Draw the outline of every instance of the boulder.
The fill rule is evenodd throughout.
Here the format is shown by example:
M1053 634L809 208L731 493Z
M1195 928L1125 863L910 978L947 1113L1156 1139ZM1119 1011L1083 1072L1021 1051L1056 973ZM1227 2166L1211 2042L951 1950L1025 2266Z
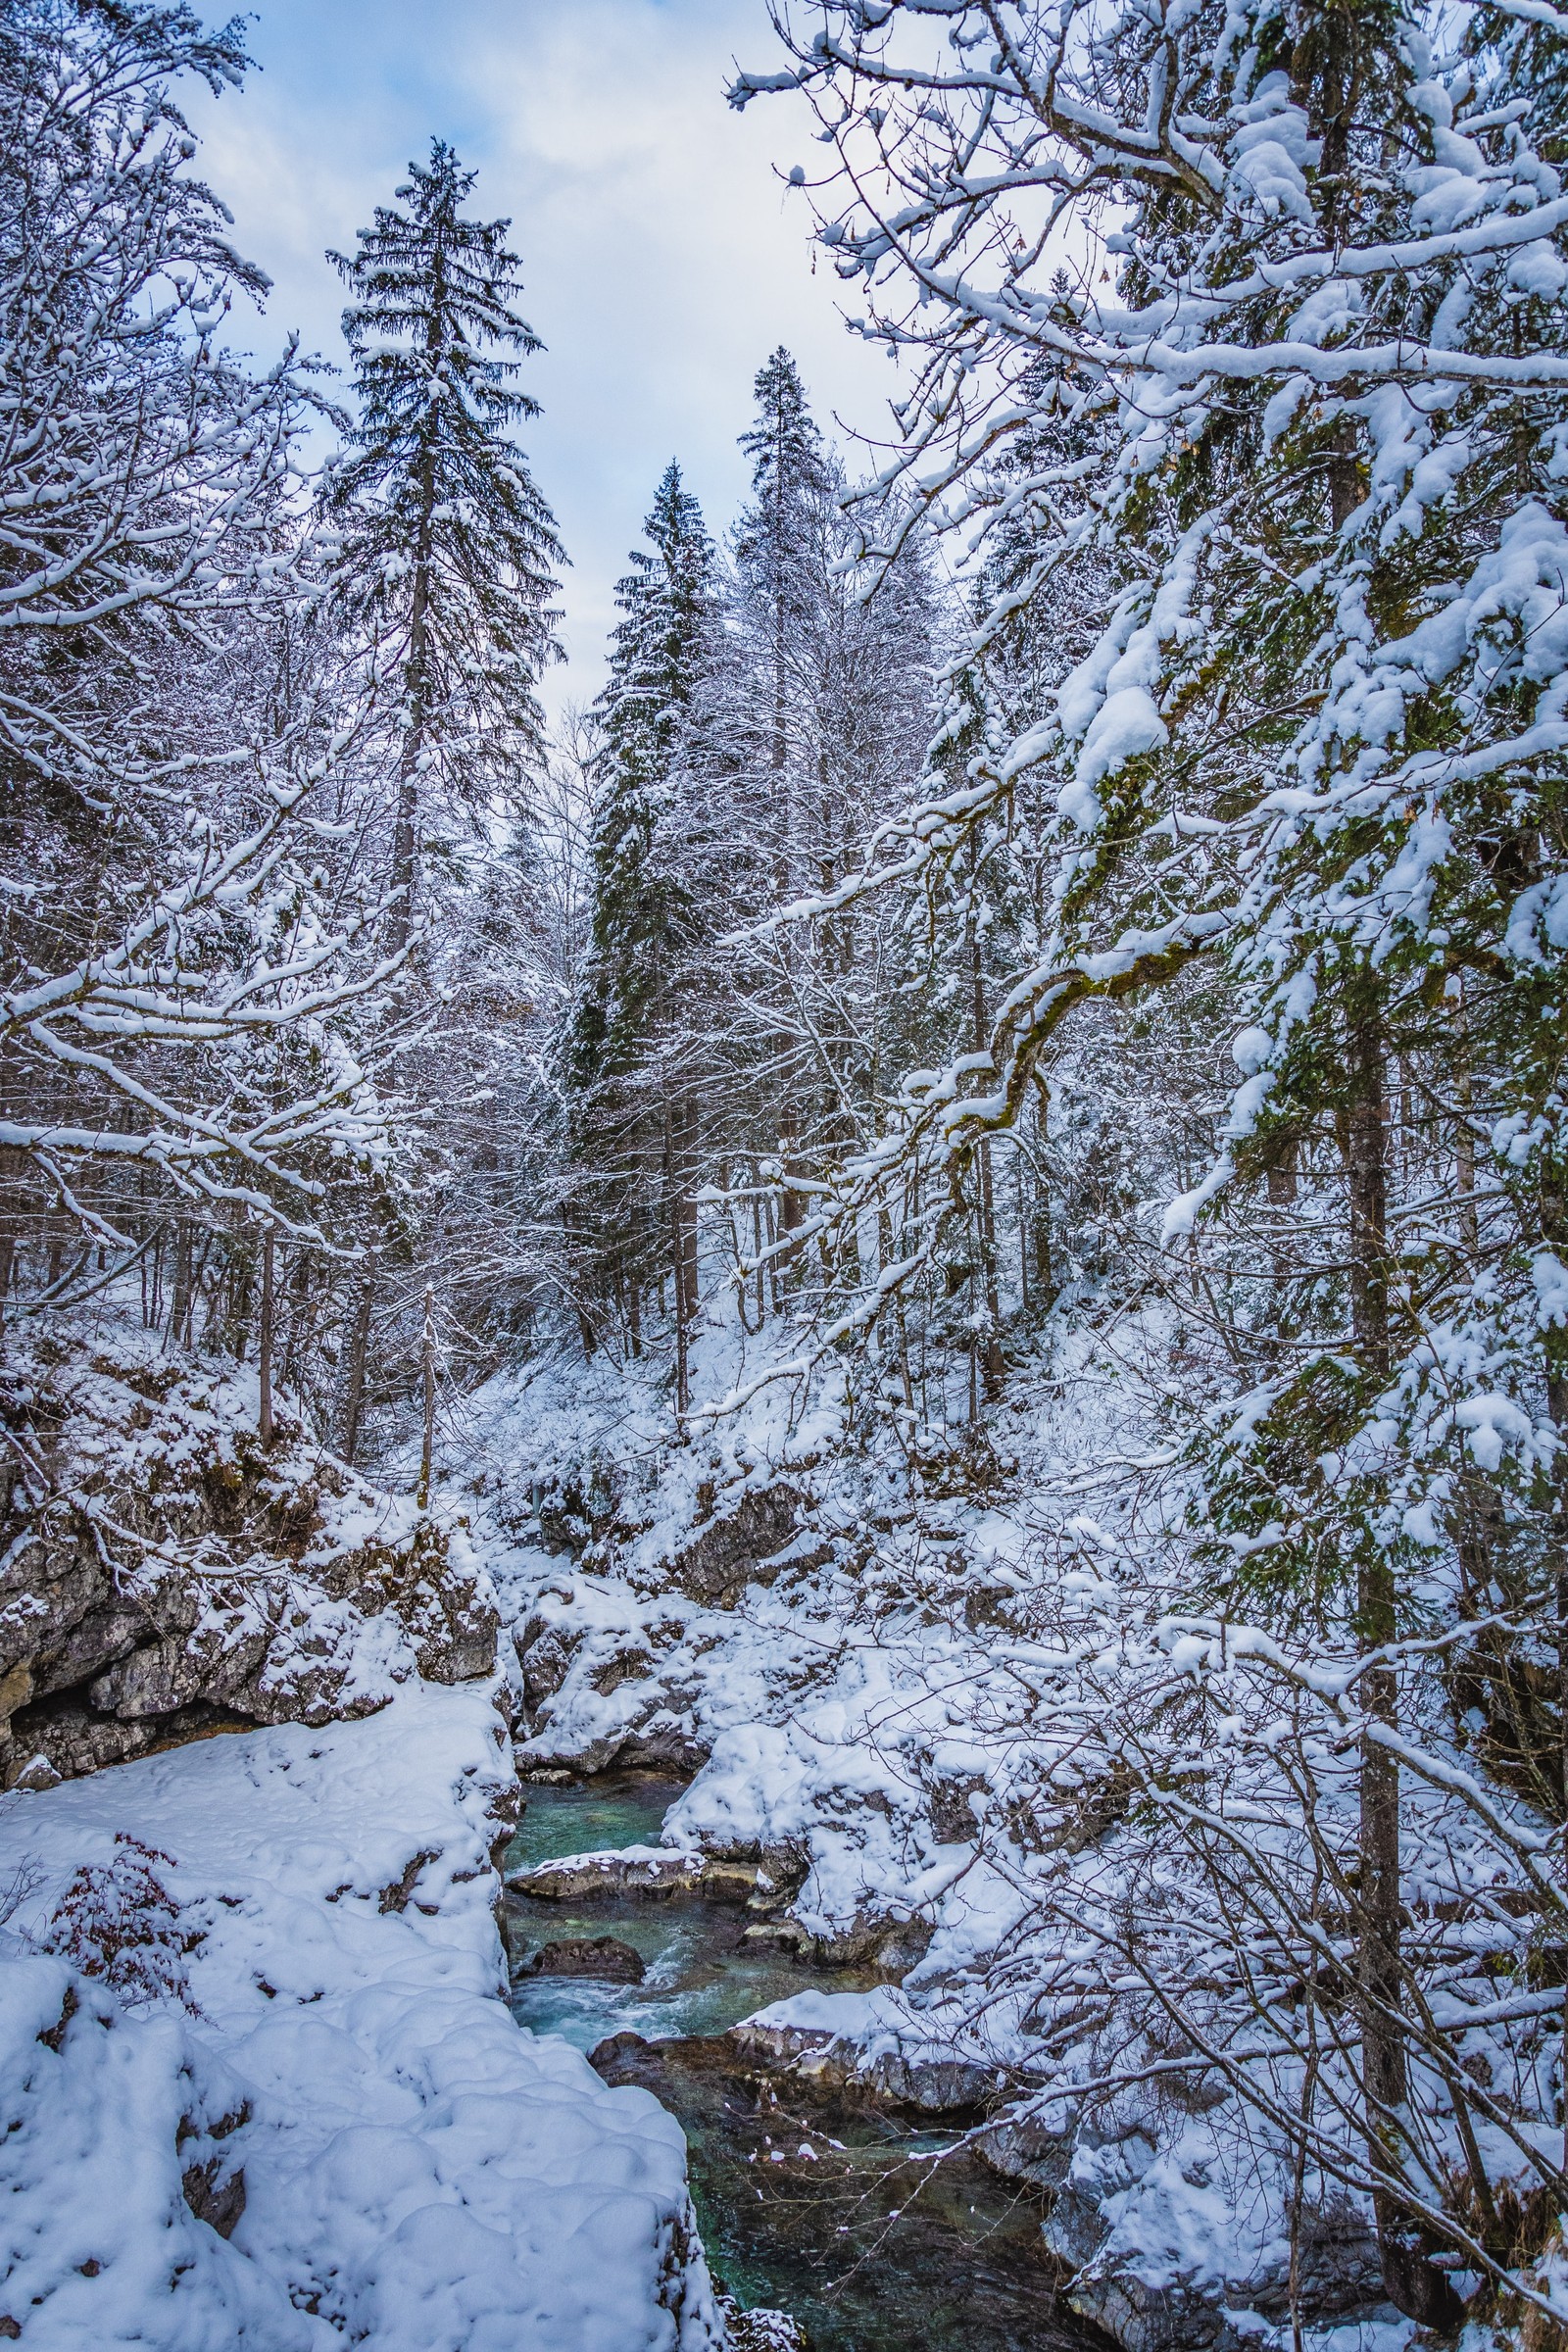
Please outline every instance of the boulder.
M1129 2271L1116 2271L1101 2278L1090 2275L1072 2279L1066 2297L1073 2310L1110 2336L1128 2352L1208 2352L1217 2345L1227 2323L1221 2304L1181 2285L1152 2286Z
M658 1899L678 1894L700 1894L716 1901L745 1902L756 1886L757 1866L711 1858L700 1853L646 1845L561 1857L507 1876L508 1891L540 1901L587 1901L627 1894Z
M604 1981L636 1984L644 1982L645 1968L641 1955L632 1946L611 1936L589 1938L563 1938L540 1945L522 1961L518 1975L547 1975L596 1978Z
M994 2070L932 2052L886 2050L867 2060L860 2042L824 2028L750 2020L730 2029L726 2039L748 2058L790 2074L792 2080L819 2093L841 2093L877 2107L929 2115L956 2115L980 2110L994 2093Z

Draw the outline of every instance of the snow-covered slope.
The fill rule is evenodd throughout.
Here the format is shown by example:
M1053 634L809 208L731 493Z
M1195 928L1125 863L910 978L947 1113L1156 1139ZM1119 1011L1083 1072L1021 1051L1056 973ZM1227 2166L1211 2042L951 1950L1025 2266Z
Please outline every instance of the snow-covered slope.
M505 1731L484 1688L439 1689L412 1680L370 1720L216 1737L46 1790L0 1797L0 1907L9 1911L0 1967L0 2331L47 2352L141 2343L186 2352L317 2352L345 2338L393 2352L707 2352L720 2336L687 2197L681 2131L646 2092L606 2088L575 2051L515 2028L506 2008L491 1854L513 1784Z

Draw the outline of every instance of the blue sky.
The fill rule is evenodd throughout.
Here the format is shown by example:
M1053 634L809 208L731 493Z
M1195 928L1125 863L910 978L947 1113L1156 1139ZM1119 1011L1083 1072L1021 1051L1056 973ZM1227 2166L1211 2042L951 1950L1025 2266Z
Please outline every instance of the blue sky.
M275 280L266 317L245 339L267 353L290 325L326 356L340 360L341 287L322 250L350 248L355 231L437 133L480 171L475 209L512 218L528 286L522 309L548 345L526 379L546 413L526 437L537 476L556 509L573 566L563 588L570 667L551 681L549 700L589 700L600 685L613 588L664 463L678 456L715 529L725 526L746 492L745 466L734 441L749 419L752 376L778 341L794 349L824 425L835 412L859 430L885 431L894 367L843 329L833 276L812 273L804 206L786 195L773 167L813 160L808 118L793 99L759 102L739 117L724 105L722 87L734 58L771 70L779 61L761 0L258 0L250 46L260 68L242 93L190 109L206 143L202 167L235 213L237 241Z

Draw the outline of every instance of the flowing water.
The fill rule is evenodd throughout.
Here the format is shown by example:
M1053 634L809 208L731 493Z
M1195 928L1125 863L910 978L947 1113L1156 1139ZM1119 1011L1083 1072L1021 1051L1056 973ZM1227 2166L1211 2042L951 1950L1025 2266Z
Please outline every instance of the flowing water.
M641 1985L547 1975L514 1974L512 2005L519 2023L589 2050L606 2081L646 2085L679 2118L687 2133L694 2200L713 2275L745 2306L786 2310L805 2326L812 2352L1104 2352L1103 2341L1060 2303L1041 2245L1039 2201L962 2154L939 2160L956 2132L914 2132L860 2105L803 2100L785 2072L770 2077L733 2051L724 2030L766 2003L807 1987L858 1988L874 1981L864 1973L807 1968L774 1950L742 1942L748 1913L692 1897L613 1896L570 1906L508 1895L508 1933L515 1969L539 1943L610 1935L640 1953L647 1973ZM527 1810L507 1858L509 1872L580 1851L654 1842L680 1785L644 1776L609 1776L575 1787L527 1788Z
M573 1977L514 1975L512 2005L518 2022L538 2033L557 2034L586 2052L616 2033L630 2031L647 2037L716 2034L766 2004L806 1988L859 1989L877 1981L867 1972L806 1970L772 1945L745 1942L744 1931L757 1923L742 1908L678 1897L614 1897L579 1905L508 1896L509 1936L514 1967L539 1943L610 1935L638 1951L647 1972L640 1986ZM528 1787L524 1817L507 1854L509 1873L572 1853L657 1842L664 1814L681 1790L681 1783L638 1775L611 1776L578 1787Z

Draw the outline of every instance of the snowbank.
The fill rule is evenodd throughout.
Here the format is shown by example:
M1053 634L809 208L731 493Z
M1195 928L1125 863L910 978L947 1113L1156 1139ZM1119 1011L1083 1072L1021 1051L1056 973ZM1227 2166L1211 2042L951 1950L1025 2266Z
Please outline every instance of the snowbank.
M134 2342L203 2352L248 2344L287 2352L368 2338L386 2352L708 2352L720 2335L687 2197L681 2131L648 2093L605 2087L574 2050L516 2029L506 2009L490 1850L509 1775L504 1731L483 1690L410 1684L374 1718L314 1730L294 1725L213 1739L44 1791L0 1798L0 1910L10 1909L0 1965L0 2074L8 2133L0 2142L0 2330L47 2352Z

